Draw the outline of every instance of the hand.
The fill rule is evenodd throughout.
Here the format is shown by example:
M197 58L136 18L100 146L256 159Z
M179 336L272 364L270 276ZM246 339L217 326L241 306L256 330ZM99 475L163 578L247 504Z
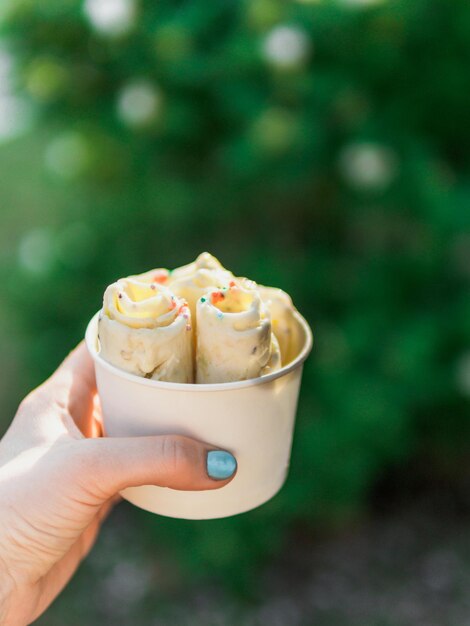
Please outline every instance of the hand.
M101 438L101 425L97 408L93 365L85 347L81 344L64 362L53 376L23 401L12 424L0 444L0 624L7 626L23 626L32 622L45 610L69 580L80 562L92 547L104 518L110 509L117 493L126 487L150 484L185 490L215 489L225 485L233 476L224 480L212 480L208 474L207 456L212 447L186 437L172 436L125 438Z

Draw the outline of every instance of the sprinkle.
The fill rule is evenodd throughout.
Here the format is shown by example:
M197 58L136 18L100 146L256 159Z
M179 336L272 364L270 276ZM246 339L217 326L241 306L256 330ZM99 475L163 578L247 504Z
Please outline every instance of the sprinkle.
M186 331L191 331L191 326L192 325L188 324L186 326Z
M169 307L169 311L171 311L175 309L176 307L176 303L172 297L172 300Z
M214 304L221 301L225 299L225 295L223 292L219 291L220 292L213 292L211 295L211 303Z
M154 274L153 278L153 282L159 283L163 283L166 282L168 275L166 271L161 271Z
M156 285L152 283L150 286L150 289L155 290L156 290Z
M232 280L232 281L229 282L229 287L236 287L236 282Z
M123 298L123 294L121 293L119 293L118 296L119 299L122 299Z
M206 302L206 298L202 297L201 297L200 301L203 303Z
M217 316L220 320L221 319L223 318L223 314L220 310L217 314Z

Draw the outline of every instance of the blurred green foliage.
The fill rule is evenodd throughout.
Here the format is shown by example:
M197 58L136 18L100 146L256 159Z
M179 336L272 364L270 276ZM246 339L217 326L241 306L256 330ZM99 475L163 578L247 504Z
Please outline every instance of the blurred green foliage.
M118 277L157 266L177 267L207 248L235 273L286 289L315 329L316 345L305 372L290 478L281 493L265 507L232 519L199 523L159 519L144 513L135 513L151 544L166 538L192 576L228 572L235 583L257 573L250 567L263 556L279 551L284 533L294 523L339 524L357 513L374 483L390 465L420 453L450 469L468 449L470 377L470 7L466 0L302 0L140 0L41 0L2 0L0 15L5 48L12 57L11 88L21 104L26 133L0 149L0 234L3 294L2 311L9 329L6 354L16 362L8 389L10 402L49 372L80 337L107 284Z

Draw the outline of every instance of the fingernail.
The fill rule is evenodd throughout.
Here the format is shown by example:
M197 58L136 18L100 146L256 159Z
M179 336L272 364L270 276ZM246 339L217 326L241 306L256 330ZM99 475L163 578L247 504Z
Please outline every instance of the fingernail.
M215 451L209 451L207 455L207 473L212 479L219 480L224 480L233 475L237 467L237 463L235 457L226 451L213 450Z

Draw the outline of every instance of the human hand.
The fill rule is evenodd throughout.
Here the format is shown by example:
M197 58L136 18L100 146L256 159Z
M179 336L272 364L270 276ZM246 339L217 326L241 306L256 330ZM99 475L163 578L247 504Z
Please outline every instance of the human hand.
M96 395L93 365L83 343L67 358L54 375L23 401L7 433L0 443L0 624L7 626L23 626L32 622L44 611L67 583L81 561L91 548L99 531L101 523L110 509L117 493L126 487L150 484L184 490L204 490L222 487L230 481L236 469L235 459L229 454L207 456L214 447L185 437L171 436L124 438L102 438ZM215 456L220 465L214 468L209 460Z

